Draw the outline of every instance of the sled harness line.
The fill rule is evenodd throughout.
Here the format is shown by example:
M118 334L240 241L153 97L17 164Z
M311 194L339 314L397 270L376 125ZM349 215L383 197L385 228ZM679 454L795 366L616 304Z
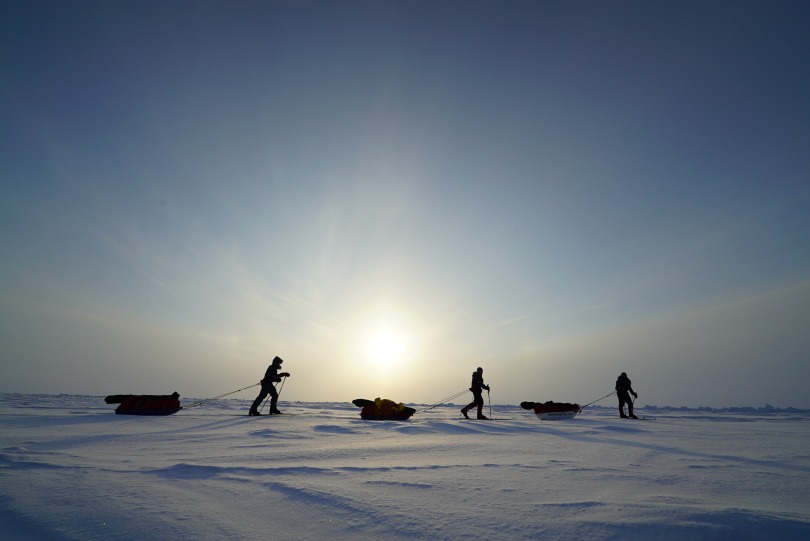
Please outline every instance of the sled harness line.
M230 392L219 395L214 397L202 400L197 401L182 407L185 409L200 406L217 399L251 388L256 386L261 385L261 383L258 383Z
M616 393L616 391L612 391L612 392L600 398L581 407L581 409L583 409L589 406L606 398Z
M464 389L464 390L456 394L443 399L440 401L428 407L417 410L415 413L419 413L421 412L430 410L453 399L457 398L465 393L469 392L469 389Z

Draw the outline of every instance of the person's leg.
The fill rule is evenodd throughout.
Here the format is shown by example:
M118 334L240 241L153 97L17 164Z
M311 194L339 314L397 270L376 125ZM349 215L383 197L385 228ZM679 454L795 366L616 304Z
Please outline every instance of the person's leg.
M472 409L475 405L475 401L468 404L468 405L461 409L461 413L463 414L465 418L469 418L467 414L471 408Z
M271 397L270 412L272 414L280 414L281 412L277 409L278 393L276 387L271 385L269 392Z
M262 387L261 391L251 406L249 411L249 415L259 415L258 408L259 406L268 394L266 390Z
M483 407L484 403L482 395L478 392L475 396L475 403L477 407L477 419L487 419L483 414Z

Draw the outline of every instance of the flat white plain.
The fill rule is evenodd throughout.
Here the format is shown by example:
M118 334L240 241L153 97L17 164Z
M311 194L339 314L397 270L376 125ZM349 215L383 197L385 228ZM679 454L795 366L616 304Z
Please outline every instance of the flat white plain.
M775 413L661 410L637 412L657 419L645 421L620 420L613 408L589 408L572 421L543 421L516 406L492 406L495 421L462 420L456 405L418 412L410 421L361 421L357 407L347 403L280 403L285 416L246 417L249 400L221 400L165 417L116 416L100 396L0 394L0 528L4 539L93 540L237 539L500 540L558 539L563 540L810 540L810 413L798 412Z

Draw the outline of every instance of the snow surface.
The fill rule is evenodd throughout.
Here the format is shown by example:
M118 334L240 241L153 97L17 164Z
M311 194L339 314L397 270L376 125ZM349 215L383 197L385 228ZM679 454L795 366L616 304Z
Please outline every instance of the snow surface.
M93 540L238 539L500 540L519 539L610 540L810 540L810 413L748 413L660 410L653 421L618 420L613 409L587 409L573 420L543 421L516 406L492 407L496 421L462 420L455 405L418 413L407 422L362 421L352 403L279 403L286 416L247 417L248 400L223 400L166 417L119 416L100 397L0 394L0 531L3 539Z

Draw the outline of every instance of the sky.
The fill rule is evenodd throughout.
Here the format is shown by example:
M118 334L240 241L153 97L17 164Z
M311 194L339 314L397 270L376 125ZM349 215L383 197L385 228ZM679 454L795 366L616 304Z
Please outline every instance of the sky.
M493 404L551 400L587 403L611 392L619 372L627 371L642 404L715 407L764 404L810 408L810 104L810 6L805 2L592 2L396 1L184 2L4 1L0 13L0 392L98 394L179 392L182 396L211 397L257 383L274 355L286 359L282 400L339 401L380 396L411 403L435 403L465 390L476 367L482 366ZM253 388L232 396L251 398Z

